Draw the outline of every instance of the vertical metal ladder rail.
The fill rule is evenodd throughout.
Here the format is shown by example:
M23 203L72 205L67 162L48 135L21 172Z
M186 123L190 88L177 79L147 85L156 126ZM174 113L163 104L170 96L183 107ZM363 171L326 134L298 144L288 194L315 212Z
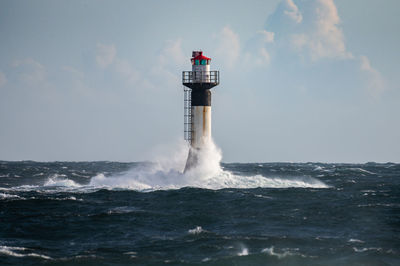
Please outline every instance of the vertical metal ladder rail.
M192 138L192 117L191 98L191 89L186 87L184 87L184 138L190 145Z

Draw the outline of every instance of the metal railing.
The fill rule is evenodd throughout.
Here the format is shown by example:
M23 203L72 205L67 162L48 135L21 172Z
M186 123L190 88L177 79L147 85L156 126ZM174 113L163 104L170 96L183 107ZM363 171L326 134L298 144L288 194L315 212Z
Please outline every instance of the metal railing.
M182 74L182 82L183 84L188 83L208 83L219 84L219 71L183 71Z

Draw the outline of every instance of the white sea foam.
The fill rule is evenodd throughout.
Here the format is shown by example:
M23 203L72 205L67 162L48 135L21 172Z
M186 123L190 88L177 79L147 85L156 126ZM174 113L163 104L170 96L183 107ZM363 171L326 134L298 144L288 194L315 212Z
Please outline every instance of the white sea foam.
M269 255L278 257L280 259L287 257L288 256L292 256L297 254L293 253L292 253L288 251L284 251L283 253L278 253L274 251L274 247L273 246L269 248L265 248L260 252L265 253Z
M10 194L4 193L0 193L0 199L21 199L21 197L17 195Z
M314 171L320 171L324 169L320 166L318 166L314 168Z
M144 191L148 190L173 189L177 189L185 187L194 187L210 189L237 188L255 188L259 187L278 188L288 188L292 187L303 188L326 188L330 187L318 180L310 177L287 178L277 177L265 177L261 175L247 176L236 175L228 171L224 170L220 167L220 161L222 157L221 152L212 142L208 147L198 154L198 165L184 174L182 172L186 159L188 148L185 153L178 151L176 156L169 156L170 160L164 158L153 164L155 165L138 167L119 175L106 177L102 173L92 178L89 184L90 186L112 188L123 188Z
M241 251L236 255L241 256L245 256L249 255L248 248L244 247L242 247Z
M349 242L356 243L364 243L364 241L357 239L350 239Z
M130 255L131 258L136 258L137 256L137 252L131 251L130 252L126 252L123 254Z
M46 181L44 185L46 187L79 187L82 186L78 184L72 180L65 178L65 175L59 175L55 174Z
M24 191L28 190L67 191L91 192L98 189L128 189L146 192L147 191L175 189L179 189L185 187L192 187L216 190L227 188L256 188L260 187L267 188L329 188L329 186L317 179L309 177L266 177L261 175L245 176L232 173L221 168L220 163L222 156L220 149L212 142L198 154L198 162L197 166L182 174L188 152L188 146L183 144L175 146L174 151L167 151L165 156L155 156L155 162L150 164L142 164L126 172L110 176L101 173L91 178L88 184L80 184L70 179L65 175L54 175L50 177L45 181L43 186L22 186L11 188L11 190L15 190Z
M372 250L376 251L380 251L383 249L381 248L374 247L366 248L361 248L353 247L353 249L354 251L359 253L368 251Z
M35 177L38 176L43 176L45 174L42 172L40 173L32 175Z
M93 187L112 188L119 188L139 190L140 191L170 189L177 189L185 187L194 187L210 189L237 188L255 188L259 187L278 188L289 188L293 187L300 188L326 188L330 187L318 180L310 177L289 178L273 177L265 177L261 175L247 176L236 175L228 171L220 170L213 175L206 172L202 172L198 173L194 171L184 174L177 170L171 170L166 172L150 168L142 168L138 167L120 175L106 177L102 174L97 175L90 180L89 186Z
M108 214L122 214L136 212L140 212L141 210L137 208L128 206L120 206L122 207L117 207L113 208L108 211Z
M0 247L0 254L16 257L35 257L44 259L49 260L53 259L52 258L48 256L36 253L21 253L21 251L25 251L29 249L22 247L0 246ZM20 252L15 252L18 251Z
M377 174L372 172L371 172L367 170L360 168L349 168L349 170L351 170L355 171L369 174L373 175Z
M201 226L196 226L196 228L188 230L189 235L190 234L194 234L193 235L199 234L203 232L205 232L205 230L203 230Z

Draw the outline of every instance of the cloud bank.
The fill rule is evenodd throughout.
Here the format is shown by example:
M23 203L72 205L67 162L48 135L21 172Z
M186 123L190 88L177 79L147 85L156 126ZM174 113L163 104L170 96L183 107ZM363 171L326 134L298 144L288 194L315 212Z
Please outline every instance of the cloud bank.
M317 67L323 63L324 67L328 64L334 65L340 63L342 67L331 72L332 75L345 76L349 73L340 74L341 71L351 71L354 76L359 76L363 80L366 93L376 98L384 92L385 83L382 74L372 66L368 57L364 55L356 55L347 49L345 38L341 25L340 17L336 6L333 0L283 0L278 5L274 12L268 16L265 28L254 33L253 37L248 40L243 48L240 46L239 35L231 28L227 26L221 30L216 54L224 59L224 64L231 70L241 55L244 60L240 62L248 69L270 66L270 69L284 68L288 75L295 77L297 73L290 73L291 66L298 65L306 66L314 71L320 71ZM303 75L316 74L303 72Z

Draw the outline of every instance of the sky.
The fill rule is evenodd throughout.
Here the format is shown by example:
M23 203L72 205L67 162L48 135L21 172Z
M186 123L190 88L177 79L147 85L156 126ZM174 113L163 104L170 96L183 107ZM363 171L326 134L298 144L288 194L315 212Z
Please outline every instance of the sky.
M399 0L332 0L166 1L59 1L18 1L4 0L0 2L0 160L73 161L107 160L112 161L138 161L153 160L157 151L178 149L183 140L183 89L181 75L183 70L190 70L191 51L200 49L212 59L211 70L220 70L221 84L212 90L212 132L214 141L222 151L224 162L338 162L345 163L384 162L400 162L400 35Z

